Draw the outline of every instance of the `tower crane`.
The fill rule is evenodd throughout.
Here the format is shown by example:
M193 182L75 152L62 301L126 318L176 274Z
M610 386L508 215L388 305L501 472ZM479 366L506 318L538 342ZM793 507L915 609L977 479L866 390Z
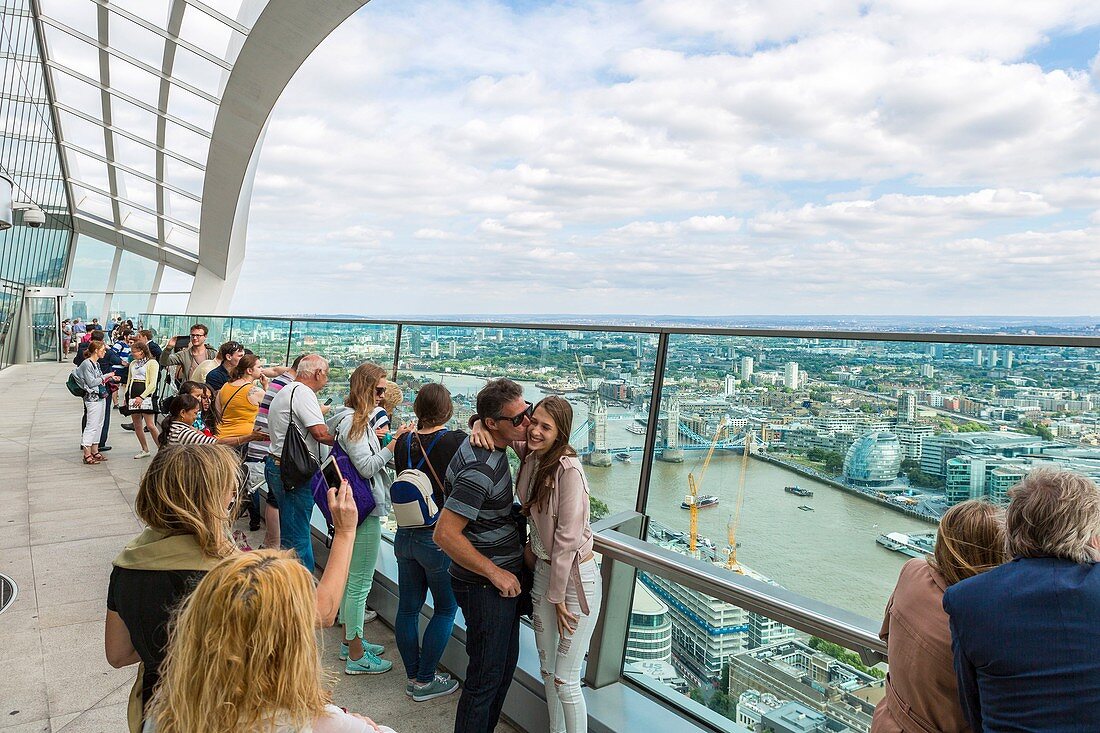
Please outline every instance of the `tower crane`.
M744 498L744 493L751 447L754 435L750 427L744 434L744 449L741 462L734 516L732 515L727 526L728 555L725 567L730 570L743 574L736 557L737 544L736 539L736 533L740 521Z
M700 475L697 482L693 473L689 472L688 476L689 496L688 500L690 515L689 552L693 555L695 554L698 534L698 488L704 478L718 443L726 425L726 421L724 417L716 429L716 430L700 470Z

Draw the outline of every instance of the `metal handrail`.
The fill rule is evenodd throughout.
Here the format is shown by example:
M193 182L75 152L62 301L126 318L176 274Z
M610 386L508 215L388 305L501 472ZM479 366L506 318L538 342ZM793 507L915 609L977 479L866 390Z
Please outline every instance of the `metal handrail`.
M648 335L700 335L775 338L943 343L1018 346L1048 346L1078 348L1100 348L1100 337L1059 335L1049 335L897 332L873 331L739 328L676 326L641 326L621 324L539 322L463 321L406 319L332 318L285 316L203 314L199 315L143 313L142 317L154 316L174 318L268 320L301 323L336 323L411 327L482 328L525 330L560 330L614 333L632 333Z
M858 652L866 663L873 664L887 659L887 646L878 636L879 624L862 616L737 573L719 568L708 562L687 556L610 529L602 529L594 534L595 550L603 556L682 585L714 598Z

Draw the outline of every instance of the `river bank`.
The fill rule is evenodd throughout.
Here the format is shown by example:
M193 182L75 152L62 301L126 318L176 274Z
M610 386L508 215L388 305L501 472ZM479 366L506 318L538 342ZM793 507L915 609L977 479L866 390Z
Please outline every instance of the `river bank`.
M787 469L831 486L870 502L884 506L892 510L935 525L939 524L939 519L905 506L878 497L853 487L847 485L842 482L827 476L809 467L793 461L789 461L763 453L755 453L750 456L755 459L781 466Z

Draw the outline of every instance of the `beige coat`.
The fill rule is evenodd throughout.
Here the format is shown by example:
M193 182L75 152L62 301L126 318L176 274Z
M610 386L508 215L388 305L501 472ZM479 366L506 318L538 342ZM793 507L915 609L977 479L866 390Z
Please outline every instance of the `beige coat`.
M593 535L589 521L589 487L581 464L576 456L561 457L557 471L555 490L551 492L544 511L532 506L530 519L536 526L541 543L551 559L551 569L546 599L552 603L564 602L568 584L572 578L583 611L587 613L587 601L580 583L579 564L592 553ZM516 488L520 502L525 503L529 495L535 467L536 455L525 450Z
M941 604L947 586L942 576L923 559L911 559L903 565L897 585L888 603L880 636L888 644L889 666L885 696L876 707L871 728L872 733L970 733L960 704L954 667L948 617Z

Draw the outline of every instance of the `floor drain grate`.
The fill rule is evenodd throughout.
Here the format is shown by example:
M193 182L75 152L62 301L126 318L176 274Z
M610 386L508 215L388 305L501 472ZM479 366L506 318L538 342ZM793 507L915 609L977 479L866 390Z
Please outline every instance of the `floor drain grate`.
M0 613L10 607L15 600L18 594L18 588L14 581L10 578L0 573Z

